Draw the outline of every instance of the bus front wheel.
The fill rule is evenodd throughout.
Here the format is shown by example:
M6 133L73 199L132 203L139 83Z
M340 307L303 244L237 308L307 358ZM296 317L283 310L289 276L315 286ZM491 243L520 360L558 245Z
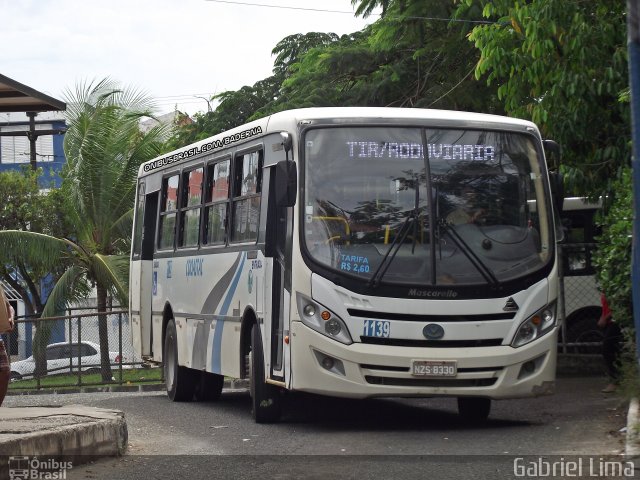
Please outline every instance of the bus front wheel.
M190 401L193 399L197 378L197 372L188 368L178 364L178 354L177 337L175 319L170 319L166 327L164 347L163 363L165 382L168 395L171 400L176 402L183 401Z
M250 360L250 389L252 401L252 414L256 423L269 423L277 421L280 417L281 413L281 404L280 389L276 386L265 383L265 379L264 360L261 335L259 326L255 323L252 328Z
M486 421L489 415L491 408L491 399L479 397L457 397L459 415L467 422L472 423L481 423Z

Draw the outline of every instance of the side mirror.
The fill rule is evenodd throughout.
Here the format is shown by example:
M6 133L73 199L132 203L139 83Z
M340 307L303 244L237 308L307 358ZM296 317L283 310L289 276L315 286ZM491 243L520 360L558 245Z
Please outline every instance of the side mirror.
M543 146L545 150L545 152L547 152L555 154L560 158L562 151L561 153L561 148L559 144L553 140L547 139L548 140L543 140Z
M291 135L287 132L281 132L280 135L282 140L282 144L284 148L285 152L287 152L287 153L291 150L292 146L292 140Z
M564 203L564 184L563 175L558 172L550 172L549 176L552 198L556 212L560 215L563 211Z
M278 162L275 166L275 202L278 207L291 207L295 205L297 196L297 167L295 163L290 161L285 160Z
M554 219L556 234L556 242L560 243L564 241L566 237L566 232L563 224L561 220L561 215L563 211L564 203L564 183L562 174L555 172L550 172L549 175L552 198L554 206Z

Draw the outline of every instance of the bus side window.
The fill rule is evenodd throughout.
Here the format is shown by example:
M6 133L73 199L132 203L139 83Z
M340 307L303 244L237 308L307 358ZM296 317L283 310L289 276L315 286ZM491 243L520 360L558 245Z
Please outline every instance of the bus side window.
M205 227L203 243L209 245L216 245L225 244L226 240L227 222L229 208L230 164L229 159L215 163L209 164L207 168L207 177L205 189Z
M236 156L234 170L234 197L232 203L233 214L232 237L233 242L256 241L258 236L263 158L263 152L260 150Z
M163 179L162 186L162 200L160 218L158 246L159 249L173 249L174 245L178 204L178 197L179 175L177 174Z
M202 200L202 190L203 168L201 167L183 173L182 183L183 187L181 192L180 213L180 232L178 246L183 247L198 246L200 227L200 216Z
M140 256L142 249L144 224L143 223L145 207L145 183L141 181L138 187L136 206L135 221L133 232L132 245L133 243L132 255L135 259Z

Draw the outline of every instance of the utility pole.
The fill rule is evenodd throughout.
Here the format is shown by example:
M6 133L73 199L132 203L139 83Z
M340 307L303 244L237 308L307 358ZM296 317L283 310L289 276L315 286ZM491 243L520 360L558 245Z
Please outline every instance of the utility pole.
M636 339L636 360L640 363L640 247L639 243L640 235L640 161L639 157L640 151L640 6L638 0L627 0L628 53L629 59L629 69L631 93L632 141L632 172L633 210L634 214L632 240L632 293L633 311Z
M37 138L35 126L35 116L38 114L34 112L26 112L29 119L29 130L27 134L28 139L30 144L30 161L31 168L34 172L37 167L36 148L36 144Z

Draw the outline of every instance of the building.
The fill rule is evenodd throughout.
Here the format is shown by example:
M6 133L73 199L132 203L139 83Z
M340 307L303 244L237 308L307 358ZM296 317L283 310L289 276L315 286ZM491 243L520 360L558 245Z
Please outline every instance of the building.
M40 181L41 187L46 188L54 186L59 188L61 180L59 174L65 162L63 147L64 132L66 128L65 120L61 112L40 112L35 118L35 132L46 132L57 131L61 134L53 135L49 134L37 135L35 145L36 167L43 169L43 175ZM19 168L23 165L30 165L30 141L27 135L29 128L30 120L26 113L20 112L5 112L0 114L0 172ZM7 136L2 133L24 133L23 135Z
M23 164L30 164L33 169L42 167L45 173L41 180L43 189L54 185L59 186L60 181L59 173L65 160L62 145L64 132L66 131L64 118L62 112L67 108L65 103L5 76L0 74L0 171L19 168Z

